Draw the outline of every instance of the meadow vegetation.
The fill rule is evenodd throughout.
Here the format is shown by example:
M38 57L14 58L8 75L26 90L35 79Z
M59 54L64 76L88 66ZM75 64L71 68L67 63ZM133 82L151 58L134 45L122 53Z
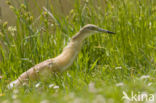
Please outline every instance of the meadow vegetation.
M85 1L75 0L73 9L65 16L58 16L59 12L56 12L52 5L43 7L40 15L36 18L29 10L29 5L25 2L16 7L11 1L6 1L16 16L16 26L11 26L6 23L8 22L0 22L0 103L53 103L105 103L117 103L128 102L122 98L123 92L130 96L132 91L137 94L140 93L153 94L156 101L156 22L156 0L105 0L104 4L103 6L102 0L91 0ZM116 32L116 35L103 34L99 33L90 37L85 40L84 45L73 65L65 72L52 75L51 78L47 78L46 82L39 81L33 82L30 81L30 86L25 86L21 88L11 90L7 89L7 85L25 71L36 64L47 59L55 57L59 54L75 33L79 31L81 27L86 24L94 24L111 31Z

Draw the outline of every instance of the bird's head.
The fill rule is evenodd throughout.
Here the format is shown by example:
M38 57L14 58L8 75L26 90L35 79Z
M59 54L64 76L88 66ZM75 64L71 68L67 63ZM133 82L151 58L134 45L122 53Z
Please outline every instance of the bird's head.
M98 26L92 24L88 24L86 25L80 29L80 30L76 35L71 38L76 39L82 39L82 40L91 35L98 32L105 33L114 34L116 33L103 29L98 27Z

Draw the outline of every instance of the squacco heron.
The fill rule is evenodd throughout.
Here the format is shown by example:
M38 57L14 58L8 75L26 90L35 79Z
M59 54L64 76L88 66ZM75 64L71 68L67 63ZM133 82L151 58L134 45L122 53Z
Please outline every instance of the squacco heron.
M35 80L40 78L41 76L42 75L45 79L46 74L44 73L58 72L62 72L66 70L73 62L74 60L77 56L81 48L83 43L82 43L84 39L93 34L97 32L107 33L114 34L114 32L113 32L99 28L98 26L92 24L88 24L81 28L80 31L75 34L71 39L69 43L63 50L61 54L54 58L46 60L32 67L25 72L20 75L17 80L14 81L9 84L9 88L15 87L19 86L23 84L28 84L28 81L31 80Z

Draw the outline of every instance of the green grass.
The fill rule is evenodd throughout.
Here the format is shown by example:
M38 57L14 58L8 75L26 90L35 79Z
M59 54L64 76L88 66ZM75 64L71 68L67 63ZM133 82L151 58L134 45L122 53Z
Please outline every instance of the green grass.
M67 16L59 16L59 13L55 11L52 5L48 6L50 13L55 17L51 17L48 13L43 10L39 18L35 19L33 14L29 11L29 5L25 3L18 7L15 7L13 3L9 3L10 7L15 13L17 18L16 25L16 30L14 30L4 22L0 22L0 74L3 78L0 81L0 93L3 94L0 98L0 103L9 103L7 102L22 103L73 103L121 103L125 101L122 98L124 90L130 97L132 91L136 94L146 92L146 93L155 95L155 101L156 99L156 23L156 0L106 0L104 6L101 0L89 0L87 2L76 0L74 4L74 7ZM60 74L52 75L46 82L38 81L27 87L23 87L18 89L8 90L7 88L7 84L16 79L22 73L36 64L49 58L52 58L60 54L63 48L69 41L71 36L78 32L81 27L88 23L97 25L108 30L116 32L116 35L100 34L96 34L86 39L83 47L77 58L71 67L67 71ZM56 89L49 88L50 83L60 87ZM145 75L150 77L142 79L140 78ZM35 87L36 83L40 83L39 87ZM117 86L119 82L124 85Z

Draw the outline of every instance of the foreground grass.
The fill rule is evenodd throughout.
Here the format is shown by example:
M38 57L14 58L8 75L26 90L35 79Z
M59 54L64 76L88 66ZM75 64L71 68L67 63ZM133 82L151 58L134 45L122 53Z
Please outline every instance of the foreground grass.
M17 8L15 8L11 2L10 7L15 13L17 17L16 29L13 27L8 27L6 22L0 24L0 73L2 75L2 79L0 79L0 102L4 103L11 102L33 103L37 102L46 103L56 102L87 103L100 103L127 102L122 99L123 91L130 97L132 92L138 95L142 93L152 94L155 95L156 81L155 68L156 70L156 17L155 19L156 11L156 3L154 0L148 1L144 0L140 1L130 0L122 1L106 1L104 6L100 5L102 1L98 0L95 4L94 0L82 3L77 0L75 3L75 7L67 17L59 17L50 5L49 13L44 9L42 15L37 19L33 19L33 15L29 11L29 7L24 4ZM68 42L71 36L77 32L84 25L90 23L95 24L101 27L106 28L111 31L115 31L117 35L97 34L90 37L84 42L82 50L72 66L65 72L61 74L56 74L47 80L47 82L38 81L34 83L30 83L30 86L17 89L9 90L7 89L7 85L10 81L14 80L22 73L34 65L44 60L57 56Z

